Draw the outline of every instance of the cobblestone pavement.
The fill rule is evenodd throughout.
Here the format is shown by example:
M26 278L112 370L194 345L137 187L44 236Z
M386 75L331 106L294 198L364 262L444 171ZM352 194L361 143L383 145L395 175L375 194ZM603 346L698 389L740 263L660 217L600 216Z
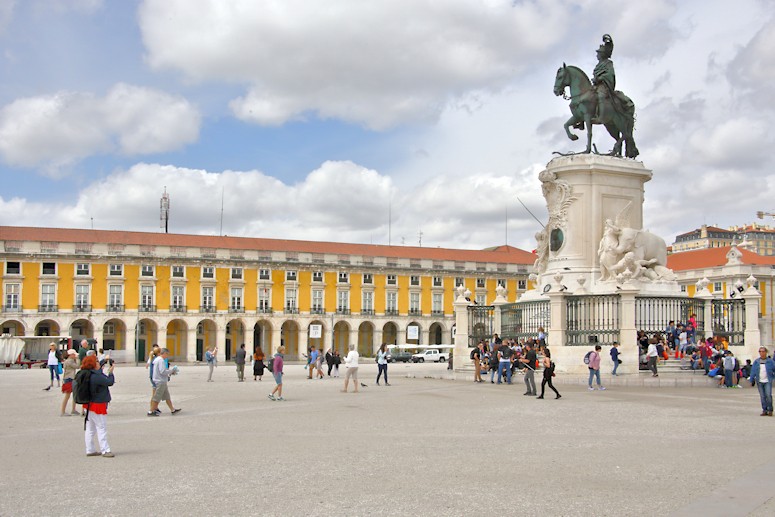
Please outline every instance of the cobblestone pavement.
M165 406L161 418L146 417L150 388L144 367L118 366L108 422L109 440L116 458L85 457L82 417L59 417L60 392L40 390L48 384L47 370L0 370L1 413L0 426L0 515L297 515L686 515L772 515L775 511L770 481L775 473L775 418L759 417L758 393L753 389L722 390L703 385L653 388L621 381L605 391L592 391L563 378L561 399L525 397L521 376L510 386L448 380L444 365L390 365L391 387L374 385L375 364L361 366L361 393L341 393L342 379L307 380L302 365L286 365L285 403L266 399L273 384L268 374L262 382L237 382L233 365L218 367L214 382L206 383L206 367L185 364L169 386L174 402L184 411L172 417Z

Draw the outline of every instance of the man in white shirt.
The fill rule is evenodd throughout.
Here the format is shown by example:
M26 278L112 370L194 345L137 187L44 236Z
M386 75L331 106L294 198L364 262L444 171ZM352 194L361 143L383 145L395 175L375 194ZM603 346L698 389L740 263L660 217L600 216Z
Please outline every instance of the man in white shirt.
M349 344L349 353L345 358L346 368L346 372L343 392L347 392L350 378L352 377L354 386L354 393L358 392L359 383L357 375L359 365L358 361L359 359L359 355L355 348L355 344Z
M159 416L161 413L158 407L161 400L165 400L170 410L173 415L182 410L179 408L175 408L172 403L168 388L168 383L171 375L176 373L175 369L169 369L167 360L169 356L169 351L165 348L161 348L159 356L154 359L152 367L152 380L156 387L151 404L151 411L148 412L148 416Z

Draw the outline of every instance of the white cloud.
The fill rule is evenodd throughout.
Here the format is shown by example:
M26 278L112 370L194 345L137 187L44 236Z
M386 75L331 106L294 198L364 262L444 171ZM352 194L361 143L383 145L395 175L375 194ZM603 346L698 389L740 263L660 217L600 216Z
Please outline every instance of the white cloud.
M117 83L104 98L81 92L61 92L51 95L18 99L0 109L0 154L5 162L15 166L32 167L42 166L54 175L61 168L91 155L115 151L129 155L140 155L175 150L198 139L200 120L199 112L185 99L147 88Z

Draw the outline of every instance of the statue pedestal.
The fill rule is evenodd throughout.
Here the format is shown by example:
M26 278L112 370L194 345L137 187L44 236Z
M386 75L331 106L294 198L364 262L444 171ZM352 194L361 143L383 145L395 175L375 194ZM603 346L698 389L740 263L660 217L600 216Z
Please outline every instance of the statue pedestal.
M643 218L644 184L651 179L653 173L638 161L591 154L581 154L552 159L539 176L549 212L549 222L545 230L538 235L538 254L539 290L561 289L569 294L598 294L614 292L623 282L610 276L601 280L600 247L607 222L631 229L642 230ZM649 292L662 294L677 293L679 288L674 282L654 281L645 277L630 281ZM617 261L624 255L618 254Z

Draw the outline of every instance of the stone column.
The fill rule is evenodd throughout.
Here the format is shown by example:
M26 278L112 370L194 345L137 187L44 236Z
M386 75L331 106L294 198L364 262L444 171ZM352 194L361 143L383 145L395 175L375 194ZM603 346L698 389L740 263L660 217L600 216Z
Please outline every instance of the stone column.
M97 351L101 348L103 348L103 340L104 322L99 325L94 325L94 329L93 331L94 337L97 341L96 347Z
M637 340L637 331L635 317L635 312L636 308L635 299L638 289L630 284L625 283L620 292L620 316L619 320L620 332L619 339L622 364L617 371L617 373L637 374L639 370L639 362L640 358L639 347ZM601 369L603 372L607 371L603 365L608 364L612 366L610 359L610 347L605 347L601 352Z
M216 355L218 363L222 365L225 364L226 333L226 329L225 325L221 325L216 323L216 339L217 353Z
M422 345L430 345L430 336L429 329L423 328L423 329L420 333L420 340L419 344Z
M127 355L126 360L130 363L137 363L137 345L136 341L137 337L135 325L127 325L126 334L126 339L125 348Z
M711 337L713 332L712 325L712 301L714 298L713 294L707 289L709 281L706 277L696 283L697 290L694 297L703 300L704 303L703 308L703 330L706 338Z
M358 344L359 332L358 328L353 328L351 327L349 334L349 344L355 345L355 349L358 350ZM348 351L349 353L349 348Z
M758 356L758 349L761 345L761 337L759 327L759 315L761 294L754 286L756 279L751 275L746 279L747 289L743 292L742 296L745 301L745 315L744 348L743 357L738 357L738 360L743 364L745 359L749 358L753 360Z
M196 362L197 356L196 358L197 346L196 340L197 334L197 328L195 323L194 326L187 329L186 334L187 349L186 360L187 362L192 363Z
M470 291L467 291L464 286L458 286L457 291L458 295L453 304L456 321L456 332L455 345L453 359L453 367L456 371L462 369L470 363L469 355L468 320L468 314L467 309L470 303L465 297L470 297Z
M502 320L501 307L507 303L508 303L505 297L506 291L505 287L499 284L496 289L496 297L492 305L495 307L493 315L493 332L498 334L500 337L502 334Z
M272 332L271 354L272 356L276 353L278 349L281 344L282 331L281 327L273 327Z

